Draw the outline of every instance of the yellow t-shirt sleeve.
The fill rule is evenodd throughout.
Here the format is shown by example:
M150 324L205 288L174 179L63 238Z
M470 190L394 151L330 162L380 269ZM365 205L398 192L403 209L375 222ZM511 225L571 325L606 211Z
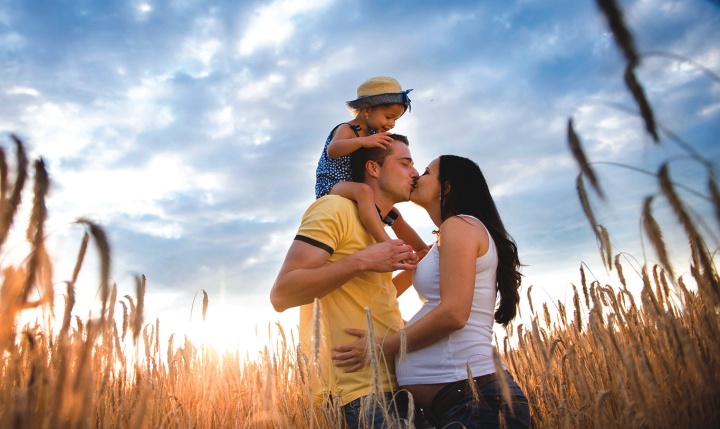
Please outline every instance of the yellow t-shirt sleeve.
M347 218L354 203L350 200L334 195L329 195L315 201L308 209L303 216L302 221L295 239L306 242L327 251L332 255L346 238L348 233L347 228L348 223Z

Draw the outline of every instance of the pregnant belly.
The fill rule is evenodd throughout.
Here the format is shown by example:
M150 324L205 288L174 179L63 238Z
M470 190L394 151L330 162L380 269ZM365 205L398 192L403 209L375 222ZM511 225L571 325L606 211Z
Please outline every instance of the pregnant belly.
M403 389L407 390L413 397L414 403L423 408L429 407L438 391L448 384L446 383L442 383L438 384L420 384L399 386Z

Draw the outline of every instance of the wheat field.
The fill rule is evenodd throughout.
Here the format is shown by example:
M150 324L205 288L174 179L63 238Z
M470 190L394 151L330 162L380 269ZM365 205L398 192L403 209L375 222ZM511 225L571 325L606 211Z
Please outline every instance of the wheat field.
M333 428L343 426L337 404L313 405L308 379L312 358L298 353L295 342L278 325L275 346L253 358L234 352L219 352L212 347L170 337L168 344L160 345L160 321L147 323L143 320L145 277L136 278L136 296L118 297L117 286L110 281L110 246L101 227L80 219L87 231L81 243L72 278L65 281L65 308L55 310L55 323L17 324L23 312L50 305L55 292L51 259L44 244L45 202L48 180L42 160L35 161L31 172L21 140L15 139L17 171L11 184L4 156L1 152L0 245L5 242L16 217L25 183L34 177L32 208L26 236L31 250L23 264L3 267L0 294L0 428ZM573 309L559 302L551 315L547 302L534 309L532 287L527 292L531 323L509 328L503 338L496 338L500 355L528 396L535 425L541 428L703 428L720 426L720 281L713 257L699 233L691 239L692 263L686 276L672 277L663 265L644 266L637 275L643 284L640 295L631 293L627 286L620 254L613 255L608 245L601 250L617 279L617 284L600 284L597 280L587 281L584 267L580 269L580 280L574 286ZM100 262L99 284L100 318L84 319L73 314L75 281L88 251L97 251ZM662 239L656 236L653 245L663 246ZM201 311L207 311L207 294ZM653 224L645 230L652 235Z

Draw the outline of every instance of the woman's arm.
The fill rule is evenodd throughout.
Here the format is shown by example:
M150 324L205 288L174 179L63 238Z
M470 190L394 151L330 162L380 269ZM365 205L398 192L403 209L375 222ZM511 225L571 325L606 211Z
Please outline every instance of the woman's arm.
M452 217L444 222L441 228L441 241L439 245L440 259L440 290L441 300L439 305L413 324L405 329L408 351L416 350L430 345L446 337L453 332L463 328L470 315L475 282L476 258L486 250L482 249L482 235L488 236L484 229L477 221ZM363 367L365 363L365 331L354 329L345 329L348 333L361 337L358 341L334 347L336 366L350 366L346 371L351 372ZM400 334L396 333L383 337L377 337L374 342L381 347L385 355L397 355L400 350Z

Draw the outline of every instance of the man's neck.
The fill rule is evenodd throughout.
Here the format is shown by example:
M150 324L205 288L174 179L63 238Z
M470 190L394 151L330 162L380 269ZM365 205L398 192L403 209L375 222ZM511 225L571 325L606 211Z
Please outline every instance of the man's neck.
M394 206L395 202L391 201L384 196L379 189L373 188L373 190L375 197L375 204L378 209L380 213L380 217L383 218L387 215Z

